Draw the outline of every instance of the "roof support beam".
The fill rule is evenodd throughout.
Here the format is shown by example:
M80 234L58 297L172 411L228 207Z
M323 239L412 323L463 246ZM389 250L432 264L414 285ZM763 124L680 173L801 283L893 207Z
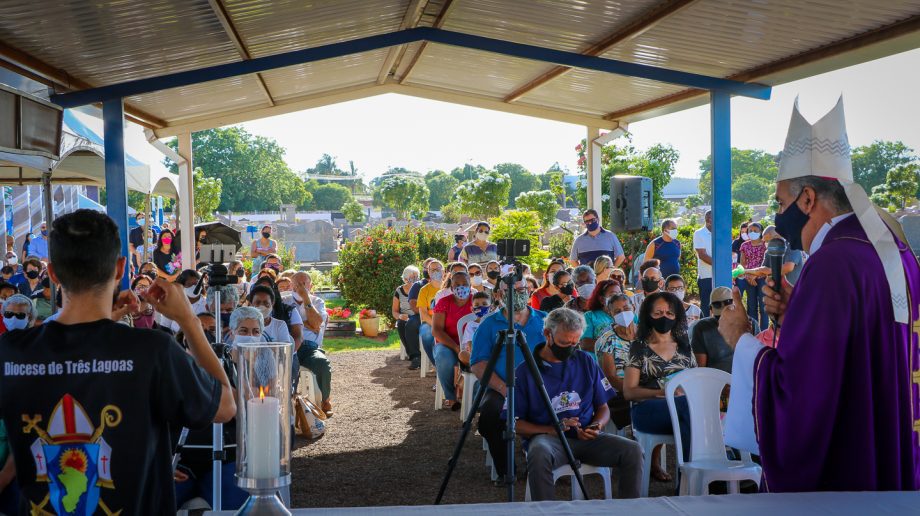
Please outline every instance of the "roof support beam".
M252 58L224 5L222 0L208 0L213 12L218 19L227 35L236 48L242 59L249 60ZM275 102L260 73L254 73L256 80L263 94L266 98L269 104L273 106Z
M422 41L422 42L403 75L399 80L399 84L405 84L421 57L427 46L427 41ZM453 0L446 0L440 12L434 22L432 27L436 29L442 29L448 15L455 4Z
M920 31L920 14L906 19L868 32L770 63L729 76L728 79L738 81L751 81L830 58L871 45ZM695 98L706 94L706 90L696 89L690 89L621 110L609 113L604 118L610 120L616 120L659 108L674 103Z
M430 0L411 0L399 29L402 30L415 27L418 23L421 15ZM392 69L400 53L404 51L406 45L399 45L390 48L378 75L377 84L384 84L387 80Z
M645 32L669 16L697 1L698 0L668 0L647 12L621 29L613 33L581 52L585 56L600 56L618 43L635 37ZM557 66L529 81L505 97L504 102L513 102L532 91L569 72L573 68L565 66Z
M741 82L645 65L597 57L432 28L420 27L248 60L131 81L70 93L52 95L51 101L66 108L117 98L121 98L279 68L343 56L422 40L521 58L682 85L695 88L723 91L730 94L768 100L771 88L765 85Z
M53 67L34 57L8 45L0 41L0 66L52 87L60 91L84 90L94 88L91 84L71 76L65 72ZM140 125L153 129L166 126L166 122L137 108L125 105L124 110L127 118Z

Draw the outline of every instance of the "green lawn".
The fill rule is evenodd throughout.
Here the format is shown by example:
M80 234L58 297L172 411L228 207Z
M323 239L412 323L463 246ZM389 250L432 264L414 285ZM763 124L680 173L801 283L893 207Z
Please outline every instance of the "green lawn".
M323 348L327 353L338 352L376 350L399 350L400 344L398 333L395 331L389 331L387 335L379 338L357 337L334 338L330 337L325 338L323 342Z

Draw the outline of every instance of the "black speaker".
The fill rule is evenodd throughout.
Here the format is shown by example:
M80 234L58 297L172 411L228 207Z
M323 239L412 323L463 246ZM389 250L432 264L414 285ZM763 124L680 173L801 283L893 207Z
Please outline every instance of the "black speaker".
M611 209L610 220L610 230L617 232L624 231L651 230L653 225L653 209L654 203L652 191L652 179L646 177L621 175L612 177L610 183L610 205Z

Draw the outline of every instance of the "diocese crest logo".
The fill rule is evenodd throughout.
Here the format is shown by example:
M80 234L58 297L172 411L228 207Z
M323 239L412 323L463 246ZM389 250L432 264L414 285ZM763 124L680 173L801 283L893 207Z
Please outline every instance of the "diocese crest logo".
M83 407L69 394L65 394L55 407L45 430L38 425L42 422L42 415L23 415L24 426L23 432L27 434L35 432L38 436L32 444L31 449L36 468L36 481L49 483L49 492L39 504L32 503L31 514L49 514L48 505L57 514L90 515L101 509L106 515L118 515L121 511L112 512L100 498L100 488L114 489L111 473L111 463L112 449L102 436L103 429L119 426L122 416L121 409L111 404L103 408L100 415L100 426L96 428Z
M554 411L558 414L567 411L579 409L581 402L582 401L578 392L572 391L564 391L551 400Z

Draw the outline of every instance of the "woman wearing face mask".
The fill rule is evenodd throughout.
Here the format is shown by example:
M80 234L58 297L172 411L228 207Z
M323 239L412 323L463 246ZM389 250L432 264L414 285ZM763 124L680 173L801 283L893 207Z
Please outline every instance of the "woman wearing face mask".
M474 235L474 241L464 246L463 250L460 254L459 261L468 264L476 263L481 265L493 261L498 260L497 249L497 244L488 241L491 230L490 225L484 221L477 224Z
M557 293L544 298L540 304L539 310L547 313L557 308L562 307L572 299L575 292L575 286L571 279L571 275L564 269L560 269L553 275L552 284Z
M501 263L495 260L491 260L485 266L485 274L483 286L487 291L493 291L500 280L501 274Z
M237 298L242 299L248 295L250 284L247 280L246 276L246 272L242 262L235 260L229 263L228 268L228 275L237 277L237 283L233 284L233 288L237 291Z
M691 326L702 317L702 311L699 306L685 301L686 293L686 283L681 275L671 275L665 279L665 291L670 292L680 299L686 314L688 326Z
M20 293L30 298L42 292L41 282L41 278L43 270L43 263L36 258L28 258L23 265L23 275L17 280L15 275L13 283L18 285Z
M261 234L260 238L254 240L251 245L250 255L253 259L253 263L252 267L254 271L259 270L266 257L277 252L278 243L271 238L272 234L272 225L266 225L261 228Z
M259 342L264 341L263 333L264 329L264 320L260 311L253 307L238 307L231 312L229 316L229 332L232 344L237 344L245 342Z
M553 283L553 276L559 271L564 269L565 265L563 261L559 259L554 259L548 266L543 275L543 281L539 288L534 291L530 299L530 306L535 309L541 309L541 302L546 298L558 294L558 291Z
M14 294L4 301L2 305L3 327L1 333L14 330L30 328L34 325L35 317L35 311L31 300L27 297L21 294Z
M481 292L485 290L485 286L484 275L483 271L480 265L476 264L472 264L467 268L470 276L471 284L472 289L477 292Z
M159 276L169 281L175 281L181 271L181 266L177 262L177 258L178 254L174 248L175 239L173 233L169 230L163 230L158 237L157 246L153 253L153 261L157 268Z
M139 275L144 275L148 277L152 280L155 280L158 276L158 269L156 265L152 262L145 262L140 265L139 270Z
M611 412L611 418L618 429L624 428L630 424L630 404L623 394L623 388L626 364L629 357L630 344L636 337L636 330L635 317L631 303L626 295L616 294L608 299L605 308L613 322L600 336L595 343L595 350L598 362L605 376L618 393L617 397L608 402Z
M680 273L680 267L681 245L678 239L678 227L676 222L671 219L665 219L662 224L662 234L650 242L646 250L645 257L646 262L654 258L660 261L659 269L664 277Z
M758 322L761 328L767 328L768 320L763 300L763 288L766 279L755 274L745 274L743 277L745 282L742 294L746 293L746 302L748 314L751 318ZM746 269L757 269L763 262L767 247L762 235L762 225L756 222L749 224L747 234L749 239L740 246L740 265Z
M588 310L588 301L592 295L596 287L594 271L592 267L585 265L580 265L573 270L572 275L576 293L575 297L564 305L565 307L579 312L585 314Z
M223 333L222 339L225 343L229 340L230 334L229 329L231 312L239 305L239 297L235 288L231 284L219 287L209 287L207 291L206 311L211 314L215 314L215 304L217 291L220 293L220 305L217 311L220 315L220 326Z
M581 337L580 344L581 349L591 354L593 358L598 359L595 355L595 343L597 339L613 322L612 316L606 311L607 300L615 295L622 294L622 289L618 282L611 280L605 280L598 283L592 294L587 300L587 310L584 314L586 324L584 332Z
M460 349L457 331L457 322L464 316L472 313L471 292L468 273L462 269L452 273L450 280L452 294L437 301L433 313L433 325L432 329L435 340L434 356L438 380L441 384L445 398L444 407L459 410L454 383L455 374L454 369L458 362L458 356Z
M641 306L636 340L631 343L624 378L624 397L634 403L631 410L632 426L639 431L655 434L671 434L673 430L667 404L664 398L666 384L671 377L683 370L697 366L689 341L686 318L682 303L675 295L667 292L657 292L647 297ZM676 401L685 461L689 460L690 442L689 438L690 428L689 411L685 397L679 396ZM659 480L667 480L671 477L653 460L652 476Z
M415 313L410 303L409 294L412 287L418 279L419 275L419 268L410 265L404 268L402 275L402 284L396 288L392 301L391 314L396 323L397 330L404 349L411 349L411 345L407 342L406 327L409 320Z
M139 301L138 310L130 314L133 328L155 329L162 329L158 323L155 311L152 305L144 300L147 290L153 285L153 280L145 275L137 275L131 283L131 289L135 294Z

